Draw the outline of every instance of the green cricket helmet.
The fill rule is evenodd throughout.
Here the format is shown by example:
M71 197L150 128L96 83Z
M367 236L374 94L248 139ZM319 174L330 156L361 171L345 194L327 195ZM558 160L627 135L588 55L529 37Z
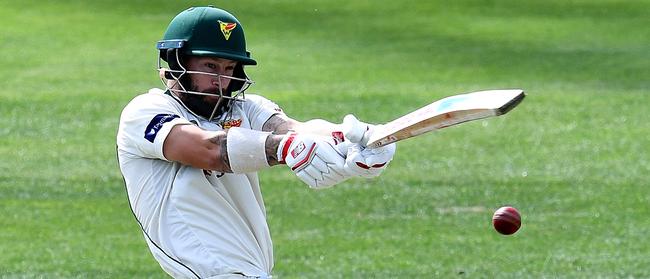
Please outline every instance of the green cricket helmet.
M253 83L246 75L243 68L244 65L257 65L256 61L250 57L250 53L246 49L245 37L242 25L233 15L224 10L209 6L207 7L192 7L178 14L170 23L161 41L158 41L156 47L160 52L159 57L158 70L163 69L160 60L166 61L170 69L164 69L164 77L169 80L176 80L182 89L167 87L167 83L163 81L168 90L172 92L185 93L183 102L189 110L196 114L212 120L214 117L230 111L233 101L243 101L244 97L243 92ZM215 57L232 60L238 62L232 76L228 76L188 70L183 64L186 56L200 56ZM191 79L188 74L201 74L215 77L219 80L225 78L230 80L229 86L225 88L219 88L218 93L209 93L192 91ZM200 98L206 95L217 95L221 98L213 109L206 110Z
M254 59L250 58L250 54L246 49L246 45L243 27L239 21L231 14L226 11L210 6L208 7L192 7L180 13L172 20L167 29L162 40L158 42L157 47L160 50L175 49L180 49L182 54L188 55L205 56L210 56L233 60L240 62L244 65L256 65L257 63ZM167 59L163 55L162 59Z

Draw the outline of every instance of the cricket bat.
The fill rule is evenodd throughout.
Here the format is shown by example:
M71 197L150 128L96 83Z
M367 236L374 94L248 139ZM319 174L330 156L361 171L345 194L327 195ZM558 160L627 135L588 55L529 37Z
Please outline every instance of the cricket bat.
M507 89L505 90L489 90L451 96L441 99L389 122L382 125L375 126L372 135L353 135L346 132L346 137L355 142L359 142L369 148L375 148L433 131L470 121L506 114L520 103L526 95L522 89Z

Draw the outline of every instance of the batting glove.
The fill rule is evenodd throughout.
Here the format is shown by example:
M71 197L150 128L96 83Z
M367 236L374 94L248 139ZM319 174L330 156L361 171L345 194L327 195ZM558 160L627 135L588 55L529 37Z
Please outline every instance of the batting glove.
M343 127L345 137L352 143L347 146L346 162L344 168L350 175L370 178L378 176L384 171L392 159L395 153L396 147L395 143L389 144L378 148L370 149L365 146L374 129L374 125L367 124L359 121L354 115L348 115L344 118Z
M337 150L335 141L326 137L310 135L302 135L294 133L290 133L285 136L280 143L278 149L278 156L301 180L312 188L318 189L330 187L351 177L344 169L345 161L344 155Z

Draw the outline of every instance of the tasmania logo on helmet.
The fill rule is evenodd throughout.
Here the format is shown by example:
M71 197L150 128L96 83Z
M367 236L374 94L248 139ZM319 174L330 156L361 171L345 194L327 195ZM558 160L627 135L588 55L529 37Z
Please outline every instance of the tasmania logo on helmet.
M228 40L231 34L232 30L236 28L237 24L235 23L230 23L226 22L218 21L220 28L221 31L224 36L225 39Z

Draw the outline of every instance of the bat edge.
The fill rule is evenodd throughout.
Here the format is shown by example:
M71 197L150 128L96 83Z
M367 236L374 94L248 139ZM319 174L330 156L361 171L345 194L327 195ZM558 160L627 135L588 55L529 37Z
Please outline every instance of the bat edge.
M522 90L521 89L521 93L507 103L502 106L496 110L496 116L499 116L507 113L519 105L524 99L526 95L524 91Z

